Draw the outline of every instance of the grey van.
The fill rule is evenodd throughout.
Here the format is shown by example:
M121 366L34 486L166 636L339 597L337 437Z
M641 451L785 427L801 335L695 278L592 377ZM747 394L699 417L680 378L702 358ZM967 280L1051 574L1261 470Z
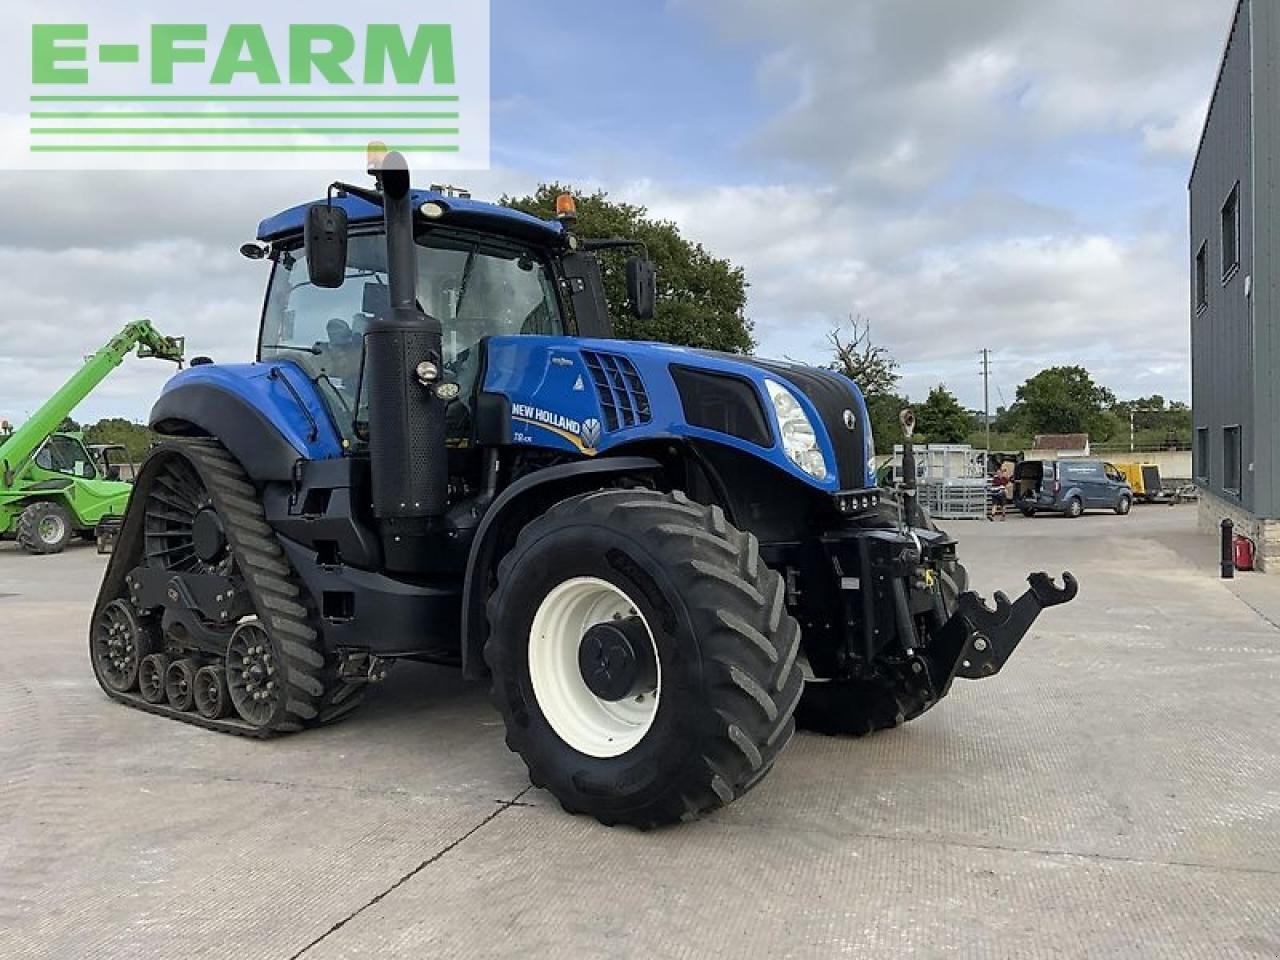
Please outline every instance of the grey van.
M1087 459L1066 459L1054 461L1024 461L1016 466L1014 478L1014 502L1024 515L1030 517L1039 512L1061 513L1069 517L1078 517L1087 509L1107 509L1121 515L1129 514L1134 498L1133 491L1121 473L1111 464L1104 461Z

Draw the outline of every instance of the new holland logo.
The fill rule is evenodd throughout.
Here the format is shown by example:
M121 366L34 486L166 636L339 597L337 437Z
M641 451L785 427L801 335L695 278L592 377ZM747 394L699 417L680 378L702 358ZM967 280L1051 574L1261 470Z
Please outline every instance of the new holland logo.
M590 418L582 422L552 411L526 404L512 404L512 420L541 427L567 440L588 456L594 455L598 444L602 436L602 426L596 418Z

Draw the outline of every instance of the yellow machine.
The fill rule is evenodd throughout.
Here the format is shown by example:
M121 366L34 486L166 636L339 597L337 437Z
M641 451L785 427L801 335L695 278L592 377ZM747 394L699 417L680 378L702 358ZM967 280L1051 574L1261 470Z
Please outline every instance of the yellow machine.
M1125 478L1133 491L1136 500L1149 503L1154 502L1161 492L1162 484L1158 466L1149 463L1129 462L1114 462L1113 464Z

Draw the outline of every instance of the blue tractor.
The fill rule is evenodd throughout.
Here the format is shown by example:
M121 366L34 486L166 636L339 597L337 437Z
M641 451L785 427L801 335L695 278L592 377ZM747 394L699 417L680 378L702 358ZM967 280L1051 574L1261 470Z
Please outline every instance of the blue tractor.
M265 219L245 255L272 263L255 363L198 362L168 382L150 417L161 440L143 466L91 619L90 654L97 679L112 699L213 730L264 738L343 718L396 660L449 664L488 680L512 750L567 810L642 828L694 817L738 798L766 774L798 725L831 734L864 735L917 717L945 696L955 676L982 678L998 671L1042 608L1072 598L1076 583L1036 574L1016 603L998 594L994 609L969 592L953 539L929 522L911 492L876 489L867 409L854 383L825 369L612 338L597 251L629 244L577 236L571 209L551 222L442 189L413 190L403 156L372 155L372 187L333 183L327 198ZM651 262L632 256L625 269L632 311L651 316L657 283Z

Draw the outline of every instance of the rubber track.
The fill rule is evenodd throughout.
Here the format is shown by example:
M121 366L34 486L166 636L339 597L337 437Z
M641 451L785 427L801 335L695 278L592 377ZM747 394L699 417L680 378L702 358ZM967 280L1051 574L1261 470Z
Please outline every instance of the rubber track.
M558 523L572 516L584 523L629 531L649 553L671 563L672 579L683 585L683 600L691 615L702 655L707 708L719 716L719 734L706 740L700 756L686 769L667 810L644 817L611 819L559 796L567 812L593 814L605 824L627 823L645 828L680 819L692 819L741 797L765 776L796 730L792 716L802 694L803 676L797 661L801 641L799 624L786 612L784 580L760 559L756 537L729 524L721 508L691 501L682 491L602 490L563 501L521 531L516 548L503 559L497 576L500 584L518 574L514 566L521 542L538 537L541 523ZM523 756L515 725L506 714L507 701L495 681L490 697L508 722L507 746ZM489 599L490 623L496 622L501 587ZM492 635L485 653L491 668L495 661ZM535 786L544 786L535 770L529 769Z
M257 493L237 461L215 440L186 438L168 442L168 456L181 456L194 468L223 521L239 574L249 592L259 619L267 630L282 661L281 672L284 682L285 710L269 727L257 727L239 719L211 720L161 704L151 704L134 694L123 694L103 688L111 698L141 710L216 731L255 738L267 738L336 720L352 711L362 698L362 690L342 681L323 682L331 676L316 630L307 623L308 611L301 590L273 530L268 526ZM140 489L133 499L141 511L147 499Z

